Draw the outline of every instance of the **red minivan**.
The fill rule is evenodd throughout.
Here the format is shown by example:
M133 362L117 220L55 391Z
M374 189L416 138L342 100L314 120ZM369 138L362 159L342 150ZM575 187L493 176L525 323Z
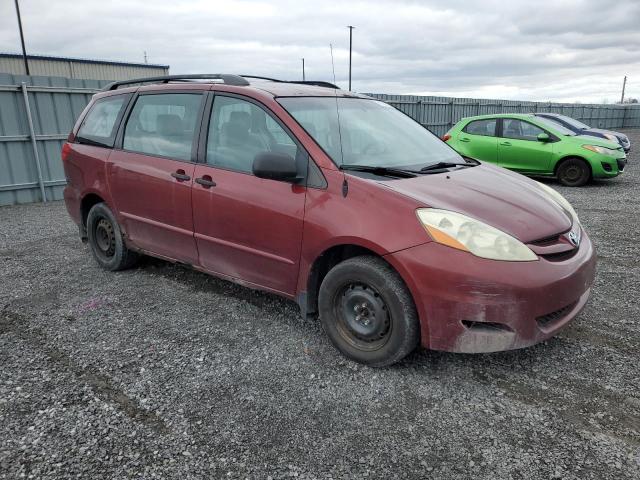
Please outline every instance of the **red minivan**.
M588 298L595 271L595 251L570 204L552 188L507 170L461 156L414 120L385 103L320 82L290 82L236 75L185 75L116 82L95 96L80 117L61 152L68 184L65 190L66 207L99 264L110 271L131 267L141 253L167 259L250 287L272 292L296 301L305 317L318 318L333 344L347 357L376 367L396 363L420 344L426 348L456 352L492 352L529 346L553 336L582 310Z

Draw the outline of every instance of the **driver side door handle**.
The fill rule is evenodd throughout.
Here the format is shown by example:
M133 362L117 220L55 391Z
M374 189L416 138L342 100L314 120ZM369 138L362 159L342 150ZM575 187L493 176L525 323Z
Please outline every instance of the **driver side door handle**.
M511 142L505 141L506 142L501 142L500 145L505 146L510 146L512 145Z

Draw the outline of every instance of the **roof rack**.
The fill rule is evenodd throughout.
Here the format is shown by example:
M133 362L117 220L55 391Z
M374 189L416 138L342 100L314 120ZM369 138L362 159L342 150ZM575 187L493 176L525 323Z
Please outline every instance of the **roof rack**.
M324 81L299 81L283 80L266 77L249 75L240 75L244 78L258 79L282 83L297 84L310 85L328 88L337 89L341 88L332 83Z
M250 85L248 81L241 76L229 74L188 74L186 75L171 75L133 79L113 82L107 85L103 89L103 91L116 90L122 86L143 83L167 83L171 81L211 80L222 80L225 85L246 86Z

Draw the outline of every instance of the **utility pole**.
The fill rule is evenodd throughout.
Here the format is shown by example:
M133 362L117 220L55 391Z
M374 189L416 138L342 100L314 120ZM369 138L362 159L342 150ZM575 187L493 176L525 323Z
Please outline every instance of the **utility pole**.
M305 75L305 60L306 59L302 58L302 80L304 81L306 80Z
M351 91L352 65L352 34L353 30L355 27L350 25L346 28L349 28L349 73L348 86L348 90Z
M624 102L625 90L627 78L627 76L624 76L623 84L622 89L621 102L619 103L623 104Z
M144 63L147 64L148 62L147 52L145 50L144 52Z
M15 5L17 16L22 48L23 57L25 68L26 75L30 75L30 73L27 56L22 25L19 6L18 0L15 0Z

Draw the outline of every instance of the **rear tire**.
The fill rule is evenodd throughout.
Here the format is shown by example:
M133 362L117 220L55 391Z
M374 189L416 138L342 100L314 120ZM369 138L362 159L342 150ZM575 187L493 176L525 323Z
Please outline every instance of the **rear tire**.
M88 242L94 257L100 266L105 269L111 271L116 271L126 269L132 267L139 260L139 255L126 247L121 230L112 212L105 203L97 203L90 210L87 217L87 230Z
M568 158L561 162L557 169L557 178L563 185L571 187L577 187L582 186L589 182L592 173L589 164L583 160L578 158Z
M399 361L415 349L419 342L420 336L419 320L412 297L404 283L396 271L382 259L374 256L359 256L347 260L335 266L325 277L320 288L318 303L321 323L330 340L339 351L352 360L375 367L387 366Z

